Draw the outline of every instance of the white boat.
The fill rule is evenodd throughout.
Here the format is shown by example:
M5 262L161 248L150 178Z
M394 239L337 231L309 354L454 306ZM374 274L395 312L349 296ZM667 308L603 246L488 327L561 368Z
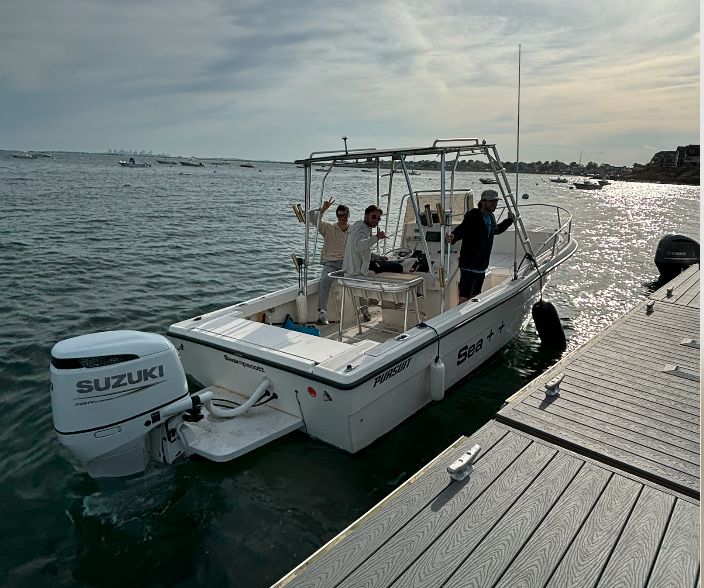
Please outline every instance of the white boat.
M56 432L94 477L129 475L143 470L150 458L169 463L184 455L196 454L214 461L229 461L293 430L303 429L308 435L352 453L361 450L457 384L500 351L522 329L550 274L578 248L571 234L571 214L556 205L518 205L495 146L472 139L439 140L425 148L324 152L296 162L304 167L303 207L293 206L305 232L305 259L301 265L294 255L300 283L176 323L169 328L167 337L127 331L86 335L62 341L52 349L52 406ZM365 157L393 164L386 188L376 181L376 191L360 196L359 208L375 201L384 209L387 234L392 215L397 222L384 254L404 265L404 274L379 273L370 278L337 276L328 307L329 326L309 327L307 317L317 317L318 280L308 276L309 260L316 260L315 228L305 211L319 208L332 194L324 194L324 180L313 181L312 169ZM482 294L458 306L459 245L445 245L445 236L460 223L473 198L471 189L455 187L455 160L485 156L497 164L504 207L496 213L499 220L511 209L517 218L514 227L495 237ZM414 156L440 158L439 189L415 192L406 161ZM361 322L355 302L359 296L377 299L370 322ZM406 194L393 206L391 196L394 177L404 185ZM189 396L185 374L205 388ZM530 217L536 226L526 226Z
M133 159L135 158L131 158L127 161L119 161L119 164L123 167L146 168L151 167L151 164L144 162L138 162Z
M252 162L245 162L247 163L240 164L240 167L250 168L254 168L253 164L250 163Z
M182 160L179 162L181 165L195 167L204 167L203 163L193 158L192 158L188 160Z
M172 165L178 165L179 162L175 160L157 159L157 163L161 164Z
M13 159L14 158L23 159L35 159L36 157L35 155L27 153L22 153L18 154L12 154Z
M583 190L600 190L602 187L601 183L588 179L581 182L574 182L573 184L575 188Z
M484 177L479 180L482 184L497 184L498 182L496 179L492 178L488 178Z
M559 177L551 177L550 180L551 182L558 183L567 183L568 181L568 179L567 178Z

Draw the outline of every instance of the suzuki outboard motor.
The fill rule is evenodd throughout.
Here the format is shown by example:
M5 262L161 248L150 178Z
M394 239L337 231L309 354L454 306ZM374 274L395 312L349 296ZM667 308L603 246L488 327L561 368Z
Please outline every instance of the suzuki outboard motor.
M700 261L700 245L695 240L683 235L674 235L670 234L662 237L657 247L654 261L660 273L664 278L671 279L690 266Z
M112 331L85 335L61 341L54 346L51 353L51 400L54 424L59 440L78 458L92 477L112 477L125 476L144 471L151 455L168 463L187 452L187 446L179 432L182 427L169 426L167 419L174 417L182 424L184 411L192 410L201 400L196 396L189 396L185 374L177 353L171 342L161 335L131 331Z

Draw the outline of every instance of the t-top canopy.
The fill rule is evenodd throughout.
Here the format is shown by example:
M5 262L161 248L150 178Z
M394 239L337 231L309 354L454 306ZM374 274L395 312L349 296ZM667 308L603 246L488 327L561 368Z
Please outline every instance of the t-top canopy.
M371 148L352 150L342 150L319 152L313 152L308 158L294 161L297 164L310 165L315 163L341 161L353 161L361 159L394 158L401 156L430 155L438 155L444 153L459 153L468 155L479 154L487 155L489 149L495 150L495 145L487 143L476 138L458 138L454 139L436 139L430 147L421 147L386 149L379 149Z

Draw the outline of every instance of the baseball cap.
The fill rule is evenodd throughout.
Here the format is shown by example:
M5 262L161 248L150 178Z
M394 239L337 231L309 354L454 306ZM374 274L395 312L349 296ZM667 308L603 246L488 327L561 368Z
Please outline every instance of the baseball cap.
M498 200L499 198L498 192L492 189L487 189L482 192L481 196L481 200Z

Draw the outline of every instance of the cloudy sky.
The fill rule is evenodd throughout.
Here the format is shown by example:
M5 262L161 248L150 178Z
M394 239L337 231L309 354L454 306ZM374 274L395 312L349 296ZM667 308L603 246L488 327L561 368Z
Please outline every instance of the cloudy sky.
M504 160L515 161L519 43L521 48L521 160L582 160L624 165L648 162L654 152L700 141L700 9L698 0L523 0L493 2L485 0L197 0L5 0L0 21L0 149L92 151L127 149L186 156L292 160L314 151L341 148L341 135L348 135L350 148L428 145L440 137L476 137L497 143Z

